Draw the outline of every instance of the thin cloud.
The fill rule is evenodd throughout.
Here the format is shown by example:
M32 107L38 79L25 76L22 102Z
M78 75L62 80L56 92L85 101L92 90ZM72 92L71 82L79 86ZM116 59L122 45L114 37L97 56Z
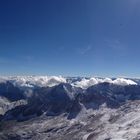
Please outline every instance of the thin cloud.
M30 62L34 60L33 56L28 55L23 57L25 61L26 60L28 62Z
M116 51L116 50L120 51L118 50L124 50L125 49L125 45L120 41L118 39L108 40L110 39L106 40L105 39L105 43L106 47L107 47Z
M82 55L89 53L92 49L92 46L90 44L89 46L81 48L78 49L78 53Z

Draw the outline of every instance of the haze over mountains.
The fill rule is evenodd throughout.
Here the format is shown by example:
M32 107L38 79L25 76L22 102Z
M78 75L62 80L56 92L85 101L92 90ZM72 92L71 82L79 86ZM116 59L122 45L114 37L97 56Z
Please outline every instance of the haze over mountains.
M51 76L16 76L14 77L0 77L0 135L0 139L5 140L11 140L15 139L20 140L30 139L35 140L55 140L53 139L64 140L68 139L77 140L136 140L140 139L140 119L139 114L140 92L140 79L120 78L95 78L73 77Z

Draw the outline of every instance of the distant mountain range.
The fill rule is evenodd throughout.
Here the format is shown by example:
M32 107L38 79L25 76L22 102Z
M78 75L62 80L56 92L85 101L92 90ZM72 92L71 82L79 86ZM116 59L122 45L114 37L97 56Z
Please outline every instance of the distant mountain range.
M80 140L93 140L134 139L140 139L140 130L138 125L136 129L137 122L140 123L140 118L134 115L138 115L139 106L140 100L140 79L120 78L101 78L67 77L67 78L59 76L58 77L54 76L18 76L16 77L0 77L0 131L0 139L4 140L7 139L17 139L21 140L28 139L39 140L46 139L50 140L55 139L67 140L65 139Z

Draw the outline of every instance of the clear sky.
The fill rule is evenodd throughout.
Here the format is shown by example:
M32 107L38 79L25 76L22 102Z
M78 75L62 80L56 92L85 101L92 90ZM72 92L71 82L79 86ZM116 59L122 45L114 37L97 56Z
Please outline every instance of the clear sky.
M108 76L112 77L119 76L140 77L140 4L140 0L0 0L0 75L53 75L76 76Z

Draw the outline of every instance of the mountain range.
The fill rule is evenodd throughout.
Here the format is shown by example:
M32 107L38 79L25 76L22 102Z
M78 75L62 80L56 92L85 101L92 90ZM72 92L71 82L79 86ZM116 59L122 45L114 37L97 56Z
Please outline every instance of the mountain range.
M140 80L132 78L116 78L82 77L73 77L51 76L18 76L12 77L0 77L0 140L24 140L28 139L35 140L65 140L69 139L74 140L140 140L140 115L139 111L140 103Z

